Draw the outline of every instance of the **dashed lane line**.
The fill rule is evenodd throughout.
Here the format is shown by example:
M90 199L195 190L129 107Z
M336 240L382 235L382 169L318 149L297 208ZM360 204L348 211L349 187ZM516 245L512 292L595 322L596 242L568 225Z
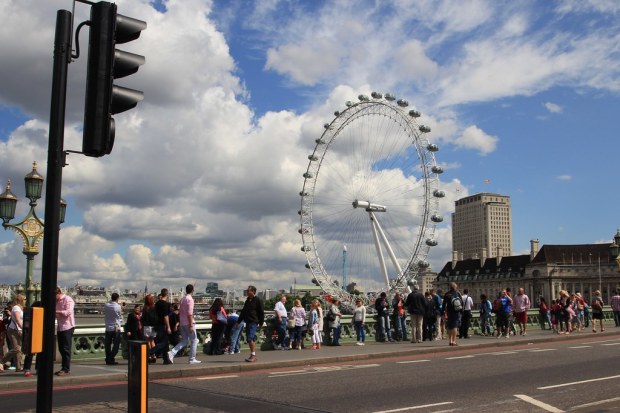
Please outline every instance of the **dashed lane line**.
M516 397L523 401L524 401L545 410L552 413L563 413L564 411L548 404L537 400L529 396L520 394L516 394L518 395L513 395Z
M620 397L616 397L611 399L601 400L594 402L584 404L571 407L575 410L583 408L587 408L609 403L616 402L620 401Z
M555 351L558 349L550 348L546 348L548 349L543 349L531 350L531 352L542 352Z
M218 376L200 377L196 378L196 380L215 380L231 378L235 378L240 377L237 375L226 375L222 376Z
M446 360L464 359L470 358L474 358L476 356L474 355L464 355L466 356L461 356L447 357Z
M588 383L593 382L608 380L620 378L620 375L616 375L614 376L604 377L593 379L579 381L573 382L554 385L541 387L536 388L539 390L543 390L564 387L571 386L575 385Z
M418 363L426 362L430 362L432 360L426 359L423 359L419 360L411 360L395 362L398 364Z
M425 409L434 407L447 405L452 404L454 403L452 402L442 402L438 403L422 405L412 406L395 409L378 411L372 413L393 413L419 409Z
M372 363L374 364L356 365L332 366L324 367L320 367L301 370L286 371L280 372L276 372L270 373L269 378L286 377L290 376L310 374L323 373L330 371L339 371L359 369L375 367L379 367L381 364Z
M579 349L588 348L592 348L592 346L588 345L583 345L581 346L577 346L567 347L570 349Z

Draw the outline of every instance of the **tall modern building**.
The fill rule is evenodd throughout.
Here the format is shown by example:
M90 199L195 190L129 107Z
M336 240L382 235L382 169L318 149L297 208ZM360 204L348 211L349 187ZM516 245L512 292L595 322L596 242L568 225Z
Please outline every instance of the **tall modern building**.
M452 215L452 237L454 258L459 259L477 258L484 259L491 257L512 255L512 223L510 197L504 195L489 193L480 193L460 199L455 202L455 211Z

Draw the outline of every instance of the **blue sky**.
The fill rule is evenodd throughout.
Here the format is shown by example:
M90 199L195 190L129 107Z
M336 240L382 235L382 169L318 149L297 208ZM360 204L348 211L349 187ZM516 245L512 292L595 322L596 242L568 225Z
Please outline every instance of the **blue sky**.
M514 254L528 253L530 238L545 244L609 242L619 226L616 191L620 78L620 4L614 1L341 1L279 1L129 0L116 2L120 13L147 21L148 27L140 39L122 49L145 55L147 62L138 73L119 83L145 91L145 100L133 111L117 115L117 140L112 154L99 160L72 154L63 173L63 195L69 202L69 218L62 231L59 281L66 286L77 282L118 288L179 287L190 281L218 281L225 288L239 288L248 282L271 288L287 288L295 279L308 281L298 229L299 195L309 152L334 112L361 93L390 92L406 99L424 114L421 120L433 128L429 138L441 146L436 158L445 170L439 187L447 193L439 208L447 218L458 198L479 192L496 192L512 197ZM26 212L22 180L35 159L45 176L55 10L72 7L70 1L19 0L0 3L0 49L4 58L0 91L0 181L13 180L13 192L20 197L19 218ZM80 150L87 34L81 33L83 56L70 65L67 108L66 149ZM21 244L13 232L0 230L0 283L22 281L25 272ZM450 223L448 218L438 229L438 244L428 259L436 271L451 257ZM88 19L88 6L77 4L76 21Z

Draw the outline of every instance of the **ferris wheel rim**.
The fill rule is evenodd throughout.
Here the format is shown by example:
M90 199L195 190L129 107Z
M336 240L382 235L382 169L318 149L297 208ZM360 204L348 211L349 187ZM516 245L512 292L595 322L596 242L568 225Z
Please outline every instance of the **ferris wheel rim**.
M414 247L406 261L407 264L387 288L376 292L387 291L391 292L402 291L407 288L407 284L415 279L416 274L412 274L413 267L417 272L427 257L432 246L428 239L434 239L436 221L431 218L431 213L437 214L439 196L443 192L438 190L439 175L443 170L437 166L434 154L438 147L430 143L425 135L431 129L417 123L415 118L419 116L419 112L412 110L405 112L400 99L395 106L393 100L380 98L364 99L360 96L360 102L347 102L347 107L341 112L334 112L335 117L329 124L325 124L325 130L318 139L309 160L308 167L303 175L304 181L301 193L300 230L303 242L302 248L307 260L306 267L310 269L314 279L324 292L338 298L344 302L350 303L359 296L353 296L338 286L324 266L318 251L313 215L316 186L323 162L332 144L345 128L360 117L374 115L388 116L410 134L411 144L415 149L423 171L421 175L424 189L422 223L418 232ZM367 296L365 301L367 305L373 298ZM368 113L371 109L377 111Z

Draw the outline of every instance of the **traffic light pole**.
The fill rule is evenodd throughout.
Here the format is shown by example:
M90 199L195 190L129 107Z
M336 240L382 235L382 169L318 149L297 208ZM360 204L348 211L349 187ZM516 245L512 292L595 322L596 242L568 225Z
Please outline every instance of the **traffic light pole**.
M53 376L55 345L54 340L55 314L58 261L60 218L60 207L62 180L62 169L64 165L64 136L66 97L68 66L71 58L71 13L66 10L58 10L54 46L53 76L50 117L45 208L45 222L42 264L42 305L44 309L43 351L38 358L37 383L37 398L36 413L52 412Z

